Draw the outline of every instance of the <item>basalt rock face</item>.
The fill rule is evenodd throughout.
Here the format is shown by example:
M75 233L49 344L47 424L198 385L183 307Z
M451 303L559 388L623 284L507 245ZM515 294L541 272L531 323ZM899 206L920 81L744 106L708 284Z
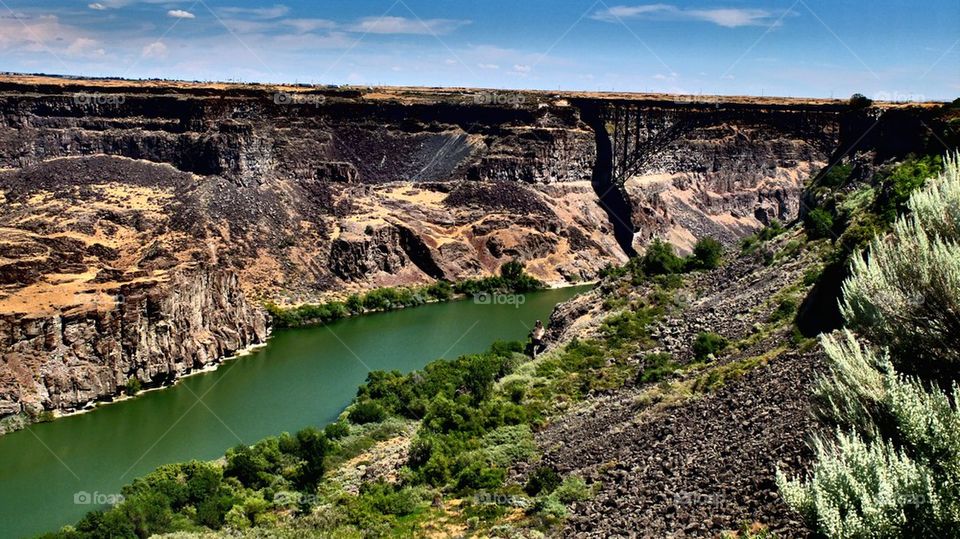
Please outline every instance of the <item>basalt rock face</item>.
M100 399L120 394L128 379L135 378L145 386L161 385L189 372L206 367L244 348L265 342L268 335L268 320L263 311L244 297L235 274L198 269L163 280L141 280L118 285L89 308L85 306L46 315L0 314L0 340L4 347L0 396L0 415L35 414L43 409L73 410L87 406Z
M627 219L634 232L631 245L640 251L653 237L665 237L683 251L689 251L696 239L708 235L730 242L773 220L788 221L797 217L801 192L805 180L828 163L840 140L842 111L837 107L809 106L747 105L717 102L710 105L687 103L612 104L613 113L606 114L613 172L612 182L618 184L630 209ZM590 102L590 108L603 110L602 105Z
M521 99L478 99L475 90L268 87L89 81L34 77L2 77L0 83L0 347L0 416L31 409L70 409L115 393L131 376L157 384L266 337L265 318L255 303L295 304L375 288L492 275L506 260L519 259L534 276L553 283L589 280L607 263L620 262L658 235L684 248L707 233L730 242L774 218L795 217L803 180L837 154L860 124L842 119L844 107L835 103L760 103L680 104L661 98L634 103L642 112L643 138L638 167L622 186L612 183L613 139L604 119L615 100L524 91ZM113 307L114 297L130 286L142 291L137 300Z

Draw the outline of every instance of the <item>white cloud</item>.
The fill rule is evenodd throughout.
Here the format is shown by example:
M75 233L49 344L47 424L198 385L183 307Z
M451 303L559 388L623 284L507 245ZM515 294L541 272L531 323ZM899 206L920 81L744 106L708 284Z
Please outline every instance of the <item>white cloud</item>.
M743 26L752 26L768 24L771 16L770 12L759 9L709 9L705 10L691 10L686 12L693 17L725 27L732 28Z
M517 73L520 73L525 74L529 73L532 69L530 65L520 64L515 64L513 67L513 71Z
M656 80L667 81L673 81L677 79L678 75L676 72L671 72L667 74L657 73L651 77Z
M0 50L7 49L17 49L28 52L40 52L47 53L54 48L63 50L63 45L68 43L72 44L78 39L87 37L80 29L67 25L61 24L57 16L47 15L37 17L14 15L9 17L0 17Z
M630 6L618 5L594 13L591 18L602 21L618 23L624 20L644 18L662 20L694 21L709 22L722 27L733 28L744 26L754 26L770 24L772 20L772 13L764 9L736 8L686 9L673 5L661 3Z
M383 17L369 17L361 19L349 29L355 32L378 34L413 34L417 35L446 34L472 22L468 20L442 19L413 19L402 17L385 16Z
M628 6L618 5L598 12L592 15L592 18L609 22L616 22L620 19L635 18L646 14L676 11L678 9L674 6L665 4L647 4L649 5Z
M296 18L294 19L285 19L280 21L283 25L291 27L296 31L300 33L307 33L319 30L330 30L336 28L337 24L333 21L324 19L308 18Z
M108 8L103 4L98 2L94 3L87 4L89 9L98 10L104 10Z
M156 41L145 46L142 51L142 56L146 58L165 58L168 50L165 44L160 41Z
M166 13L169 17L181 19L195 19L195 15L189 11L179 10L170 10Z
M498 70L499 69L499 65L495 64L485 63L480 63L479 62L478 67L482 69L494 70Z
M227 7L217 10L231 15L244 16L249 16L262 19L274 19L282 17L288 14L290 10L287 6L281 4L277 4L271 7L254 8L240 7Z
M66 53L71 56L82 57L97 57L105 55L105 50L99 46L99 42L94 39L84 37L80 37L73 40L70 45L66 48Z

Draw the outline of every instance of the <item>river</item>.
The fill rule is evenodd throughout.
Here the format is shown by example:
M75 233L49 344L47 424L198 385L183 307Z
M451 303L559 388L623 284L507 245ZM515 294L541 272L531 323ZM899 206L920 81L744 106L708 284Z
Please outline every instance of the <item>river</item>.
M264 437L313 425L321 426L335 419L352 398L370 370L415 370L436 359L483 351L495 340L524 339L535 320L547 318L555 305L586 289L577 287L526 294L523 304L478 304L473 301L457 301L347 319L322 327L276 331L267 345L250 354L224 363L219 369L185 378L173 386L99 408L91 412L62 418L0 437L0 538L29 536L58 529L79 519L130 481L162 464L195 459L206 460L221 457L227 448L241 443L251 444Z

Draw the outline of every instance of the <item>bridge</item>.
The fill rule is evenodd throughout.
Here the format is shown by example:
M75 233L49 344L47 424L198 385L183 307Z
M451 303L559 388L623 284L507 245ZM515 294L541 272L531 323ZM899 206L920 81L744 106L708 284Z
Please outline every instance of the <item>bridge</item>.
M640 171L649 161L656 151L661 150L692 127L695 122L695 115L685 114L667 110L652 111L649 105L625 103L610 103L604 108L602 113L606 129L611 141L612 159L612 182L622 186L625 181Z

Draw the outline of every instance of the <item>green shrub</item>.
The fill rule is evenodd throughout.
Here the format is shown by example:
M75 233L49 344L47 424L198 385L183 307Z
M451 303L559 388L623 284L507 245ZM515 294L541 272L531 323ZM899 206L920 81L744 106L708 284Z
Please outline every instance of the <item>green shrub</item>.
M304 490L309 490L316 486L324 472L324 460L329 449L329 443L323 432L313 427L308 427L298 432L296 436L297 446L297 455L301 460L297 473L297 482L299 487Z
M330 440L338 440L350 434L350 427L346 422L338 421L329 424L325 427L324 432L325 436Z
M364 311L364 306L363 299L357 294L351 294L348 298L345 305L348 311L354 315L358 314L362 314Z
M369 400L361 400L353 405L348 413L348 419L351 423L358 424L376 423L382 421L386 418L386 410L377 402Z
M644 366L637 374L637 383L649 383L658 382L662 380L675 372L679 369L679 365L673 361L672 357L669 353L663 352L646 355L644 359Z
M135 377L130 377L127 381L124 388L125 393L130 396L133 396L139 393L142 389L142 385L139 379Z
M853 171L852 165L848 164L835 164L822 172L818 180L817 185L835 189L844 186L849 180Z
M227 451L226 458L227 463L224 472L224 476L237 478L242 485L255 489L267 486L270 482L270 463L257 450L245 445L239 445Z
M941 159L937 156L926 156L922 157L911 156L888 171L881 171L879 193L875 201L875 211L885 223L893 223L898 215L907 209L907 203L911 195L923 186L927 180L934 177L943 170Z
M644 255L641 260L640 265L644 273L648 275L657 275L677 273L683 271L685 263L681 257L677 256L672 245L656 238L648 247Z
M798 306L797 300L791 297L788 297L781 300L770 316L770 322L777 322L789 319L793 317L797 310Z
M953 536L960 527L960 388L957 384L959 358L957 329L960 316L960 154L948 155L944 172L908 199L909 214L896 219L891 239L875 238L868 256L859 252L854 258L850 276L843 284L842 312L848 324L857 334L845 329L843 336L826 336L821 340L831 369L816 385L815 394L821 416L837 430L835 436L818 439L814 447L817 459L808 478L789 478L778 472L777 481L785 501L805 517L812 529L829 538ZM861 336L868 338L869 346L860 341Z
M703 269L712 269L718 267L723 251L723 245L718 241L709 237L699 239L694 247L691 262L694 268Z
M563 503L553 496L543 496L536 499L531 511L549 519L563 519L567 514L567 510Z
M810 237L815 239L832 237L834 234L833 230L834 224L834 219L832 214L828 211L822 208L816 208L806 214L804 220L805 226L807 233Z
M727 339L715 333L709 332L704 332L697 335L692 347L696 360L703 361L707 359L712 355L715 356L728 345Z
M363 483L360 494L360 503L369 507L379 514L386 515L404 516L414 513L423 502L422 492L416 489L407 487L399 487L383 482Z
M437 301L447 301L453 296L453 287L450 282L444 281L439 281L428 286L424 291L427 296Z
M616 265L609 263L598 272L598 277L603 280L619 278L626 275L628 272L628 267L625 265Z
M587 500L591 497L592 493L591 489L587 486L583 479L579 477L571 475L564 479L562 483L553 491L552 495L556 497L562 504L569 504L574 502Z
M760 230L757 234L757 238L762 241L768 241L780 235L786 231L781 222L776 219L772 219L770 224Z
M542 466L537 468L530 476L524 487L524 491L531 496L536 496L542 494L549 494L555 490L561 483L561 479L558 473L551 467Z
M960 240L960 167L953 156L946 170L926 188L914 194L909 203L910 214L894 223L891 240L875 240L869 252L855 255L851 265L851 277L844 283L841 309L848 323L872 342L889 347L895 365L904 372L928 375L939 372L947 380L960 371L960 331L953 329L946 331L942 328L960 328L960 259L957 246Z
M495 489L501 486L505 478L505 471L501 469L492 467L480 461L473 461L463 468L457 477L457 489L462 490L490 490Z
M802 282L806 286L810 286L818 282L823 272L823 268L818 266L807 268L807 270L804 273Z
M510 425L499 427L489 432L481 439L480 443L484 457L493 465L505 469L519 462L529 461L536 455L537 449L530 426L524 424Z

